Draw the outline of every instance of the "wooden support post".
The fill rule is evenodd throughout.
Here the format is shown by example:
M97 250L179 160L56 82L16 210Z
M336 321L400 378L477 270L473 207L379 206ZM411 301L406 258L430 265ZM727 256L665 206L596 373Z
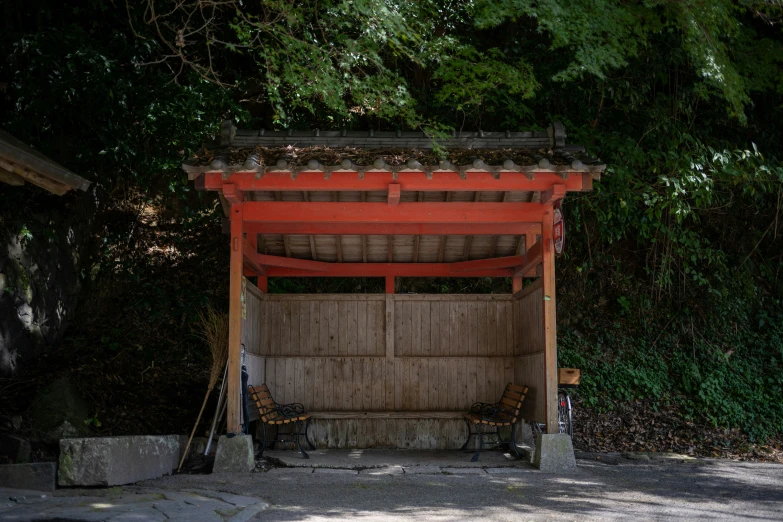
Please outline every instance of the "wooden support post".
M557 412L557 354L555 280L555 256L553 244L553 213L551 209L543 215L542 229L542 247L543 252L542 267L543 309L544 335L544 371L546 387L545 394L545 406L547 433L554 434L559 432Z
M230 261L229 324L228 357L227 386L227 433L241 433L240 417L241 405L241 334L243 298L242 294L243 264L243 203L239 202L232 204L230 215L231 223Z
M523 278L521 277L513 277L512 280L512 293L515 294L519 291L521 291L523 286Z
M395 292L395 277L393 276L386 276L385 279L385 290L386 294L394 294Z

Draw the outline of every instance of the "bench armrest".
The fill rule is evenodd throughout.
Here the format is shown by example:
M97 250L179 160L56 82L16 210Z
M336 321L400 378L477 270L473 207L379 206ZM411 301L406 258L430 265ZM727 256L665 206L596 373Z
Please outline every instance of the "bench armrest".
M276 404L275 411L280 415L284 417L289 418L295 417L301 415L305 413L305 409L303 405L299 403L291 403L282 405Z

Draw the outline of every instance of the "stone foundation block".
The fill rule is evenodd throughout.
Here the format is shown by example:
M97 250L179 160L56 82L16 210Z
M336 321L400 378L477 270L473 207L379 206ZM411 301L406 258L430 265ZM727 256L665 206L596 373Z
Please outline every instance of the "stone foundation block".
M58 480L59 486L110 486L128 484L143 480L157 478L169 474L177 467L180 454L180 437L176 435L165 435L161 436L128 436L61 439L60 444L60 454Z
M252 439L251 435L237 435L230 438L223 434L219 439L213 469L213 473L232 472L247 472L252 471L255 467L255 463Z
M54 462L14 464L0 466L0 487L37 491L51 492L54 491L56 484L56 466Z
M556 473L571 472L576 470L576 461L571 438L565 434L538 434L536 441L536 446L533 465L543 472Z

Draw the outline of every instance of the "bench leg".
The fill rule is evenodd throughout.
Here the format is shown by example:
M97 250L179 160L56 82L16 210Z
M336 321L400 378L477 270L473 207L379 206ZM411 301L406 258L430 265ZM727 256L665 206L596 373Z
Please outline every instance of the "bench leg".
M479 448L474 455L471 460L473 462L477 462L479 458L480 454L483 449L484 443L484 433L481 429L480 425L476 425L478 430L477 434L479 438Z
M309 438L308 431L308 429L310 424L310 420L309 418L304 426L304 436L310 450L315 450L316 448Z
M470 424L467 419L463 419L466 424L468 433L467 438L465 442L461 448L462 451L466 450L470 441L471 437L476 434L471 432L471 428Z
M263 437L263 439L261 449L259 456L259 457L263 457L263 454L267 446L267 424L262 421Z
M301 445L302 427L305 423L302 421L297 421L296 442L298 448L301 454L304 459L309 459L309 455L303 450Z
M510 442L509 440L508 446L513 450L517 457L517 458L521 458L522 456L519 451L517 447L515 435L516 433L516 427L517 423L513 423L511 426Z

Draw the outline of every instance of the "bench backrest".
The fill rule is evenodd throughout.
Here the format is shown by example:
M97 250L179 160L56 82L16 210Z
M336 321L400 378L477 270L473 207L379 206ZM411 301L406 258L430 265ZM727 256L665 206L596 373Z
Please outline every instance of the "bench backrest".
M254 402L261 416L261 420L264 422L269 422L272 418L277 416L277 405L273 398L267 384L262 384L258 386L249 386L248 389L251 400Z
M528 387L513 385L512 383L508 383L501 398L500 404L501 408L507 412L512 418L510 422L514 423L517 422L522 403L528 390Z

